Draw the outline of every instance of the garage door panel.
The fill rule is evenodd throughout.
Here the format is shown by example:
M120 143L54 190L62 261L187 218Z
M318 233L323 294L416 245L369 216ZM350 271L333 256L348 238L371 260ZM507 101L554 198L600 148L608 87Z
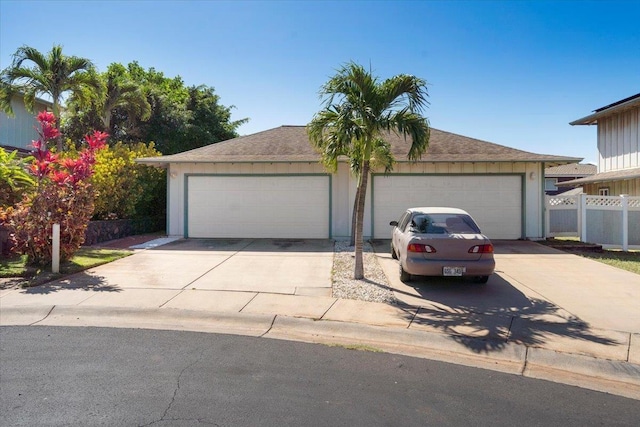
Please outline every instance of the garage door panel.
M329 215L330 197L329 176L238 176L234 177L212 176L190 176L187 182L187 233L189 237L252 238L329 238Z
M374 228L373 233L375 238L388 238L391 231L389 222L398 218L406 208L420 206L447 206L461 208L468 211L476 220L485 234L494 239L516 239L522 236L522 202L521 179L520 175L452 176L397 176L374 176L373 195Z

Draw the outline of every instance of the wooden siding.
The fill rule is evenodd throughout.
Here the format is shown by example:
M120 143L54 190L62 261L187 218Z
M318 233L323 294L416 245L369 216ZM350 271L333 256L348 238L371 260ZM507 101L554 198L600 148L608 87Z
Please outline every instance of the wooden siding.
M609 196L617 196L624 194L631 196L640 196L640 178L622 181L615 181L604 183L585 184L583 187L583 191L588 195L599 195L599 190L603 188L609 188Z
M39 138L36 128L37 123L36 116L37 112L46 110L46 106L40 103L36 102L34 106L36 113L31 113L26 110L23 100L17 96L12 99L12 107L14 112L14 116L10 117L3 112L0 112L0 145L10 146L19 148L30 149L32 141Z
M598 172L605 172L640 167L640 107L604 118L598 120L598 149L599 155Z

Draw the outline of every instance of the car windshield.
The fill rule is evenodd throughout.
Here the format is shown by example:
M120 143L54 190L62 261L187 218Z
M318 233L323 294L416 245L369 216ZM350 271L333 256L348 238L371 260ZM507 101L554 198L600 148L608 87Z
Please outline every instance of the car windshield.
M411 226L414 232L425 234L479 234L480 230L471 217L463 214L447 213L429 214L421 213L417 213L412 217Z

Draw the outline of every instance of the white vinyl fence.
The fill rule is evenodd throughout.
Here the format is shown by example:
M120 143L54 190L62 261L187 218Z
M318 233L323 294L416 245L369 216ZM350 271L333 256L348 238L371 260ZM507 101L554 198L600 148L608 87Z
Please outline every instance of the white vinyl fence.
M545 210L546 230L546 237L577 236L581 241L600 244L610 247L617 247L627 251L631 247L640 249L640 197L618 196L592 196L583 194L572 196L546 196Z

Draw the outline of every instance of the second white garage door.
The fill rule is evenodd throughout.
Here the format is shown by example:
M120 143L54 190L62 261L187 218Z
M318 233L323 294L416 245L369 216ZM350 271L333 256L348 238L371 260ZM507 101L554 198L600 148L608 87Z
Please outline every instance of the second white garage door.
M451 176L435 175L426 175L396 176L373 176L373 238L389 238L391 230L388 222L398 219L404 210L410 207L431 206L457 207L468 211L479 224L483 232L491 239L517 239L522 237L522 214L523 210L522 179L520 175L483 175L477 176L455 175Z
M186 236L191 237L214 238L330 238L330 179L328 175L296 176L187 176L187 192Z

